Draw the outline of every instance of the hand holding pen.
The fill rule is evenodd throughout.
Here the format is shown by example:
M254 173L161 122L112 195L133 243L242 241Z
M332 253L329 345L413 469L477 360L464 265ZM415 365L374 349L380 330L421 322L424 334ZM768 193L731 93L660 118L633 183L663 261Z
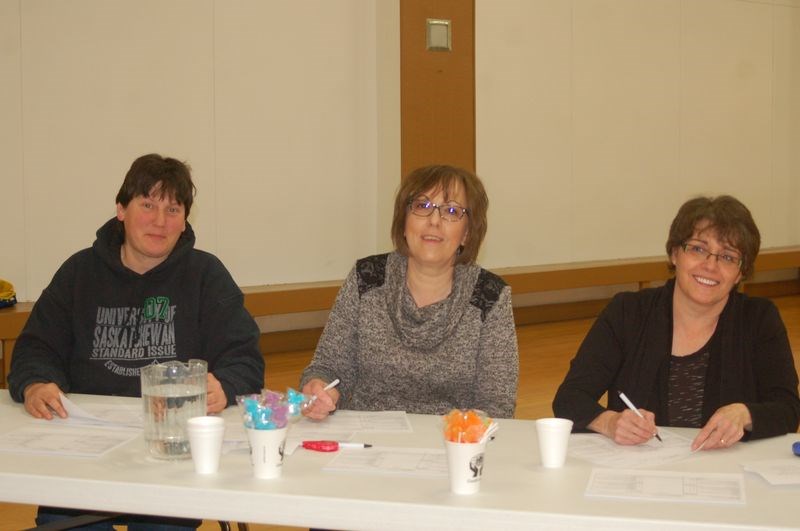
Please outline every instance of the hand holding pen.
M620 398L631 412L638 418L647 422L653 426L652 430L648 430L650 435L647 439L655 436L659 441L663 442L654 423L654 416L648 412L648 418L637 408L623 392L617 391Z
M335 388L339 383L339 379L336 379L331 382L326 384L323 380L316 378L306 383L303 389L303 394L311 397L303 409L301 414L315 420L321 420L327 417L330 413L336 409L336 404L339 398L339 393Z

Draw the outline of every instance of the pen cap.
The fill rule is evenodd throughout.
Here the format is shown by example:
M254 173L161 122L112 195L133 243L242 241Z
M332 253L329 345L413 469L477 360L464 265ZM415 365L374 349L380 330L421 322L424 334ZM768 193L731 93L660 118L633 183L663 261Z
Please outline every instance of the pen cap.
M325 440L315 440L313 441L303 441L302 446L303 448L315 451L324 452L331 452L339 450L339 444L337 441Z

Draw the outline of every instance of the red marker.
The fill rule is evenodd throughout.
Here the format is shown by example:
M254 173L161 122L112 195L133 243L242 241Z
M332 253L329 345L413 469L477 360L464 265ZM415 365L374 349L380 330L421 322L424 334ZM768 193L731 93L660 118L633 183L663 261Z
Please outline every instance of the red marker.
M373 447L371 444L347 442L340 442L328 440L314 440L312 441L303 441L302 446L303 448L315 451L324 452L332 452L337 451L340 449L360 449Z

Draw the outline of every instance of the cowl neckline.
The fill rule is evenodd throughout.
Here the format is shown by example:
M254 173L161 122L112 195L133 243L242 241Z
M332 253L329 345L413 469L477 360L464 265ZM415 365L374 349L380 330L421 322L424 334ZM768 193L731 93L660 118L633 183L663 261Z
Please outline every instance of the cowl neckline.
M421 351L433 351L447 338L451 335L467 311L472 293L480 268L475 265L455 265L451 292L445 299L424 307L418 308L407 286L407 275L408 261L406 257L397 253L391 253L387 265L387 310L399 338L406 347Z

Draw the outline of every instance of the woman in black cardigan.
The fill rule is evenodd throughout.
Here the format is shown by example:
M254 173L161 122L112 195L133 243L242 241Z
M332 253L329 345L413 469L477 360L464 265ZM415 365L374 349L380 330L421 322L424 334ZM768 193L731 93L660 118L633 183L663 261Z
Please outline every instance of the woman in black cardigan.
M739 441L796 432L800 418L798 378L785 328L776 307L770 300L746 296L735 290L742 279L750 277L760 245L760 234L747 207L731 196L698 197L683 204L671 226L666 248L675 277L660 288L617 294L597 319L582 344L553 402L555 416L573 419L575 431L591 430L606 435L620 444L642 444L657 434L656 425L702 427L691 448L711 449L728 447ZM622 391L639 409L641 416L627 408L618 395ZM597 402L608 391L608 408Z

